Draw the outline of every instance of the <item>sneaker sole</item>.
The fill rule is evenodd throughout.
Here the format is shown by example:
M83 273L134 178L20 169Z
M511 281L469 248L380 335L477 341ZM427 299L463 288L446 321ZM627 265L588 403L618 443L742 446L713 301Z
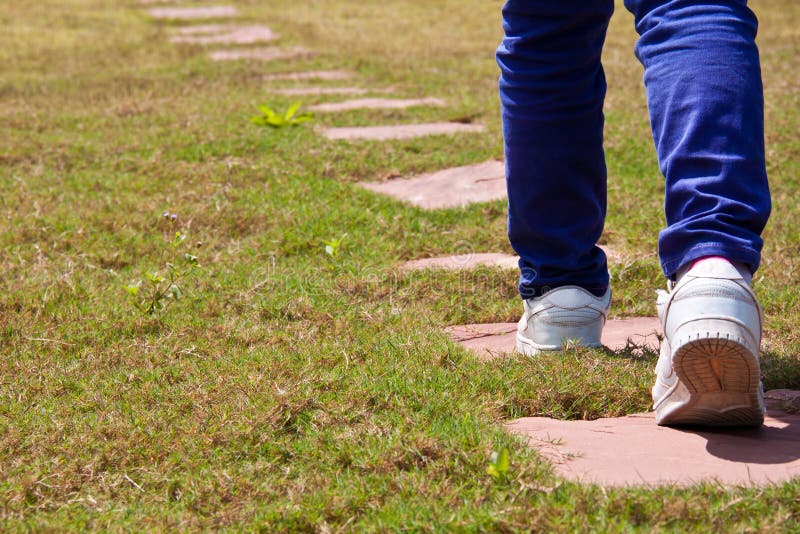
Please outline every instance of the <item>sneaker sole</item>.
M541 345L537 344L518 332L516 338L516 348L517 352L526 356L535 356L543 352L550 352L562 350L562 345L557 346ZM598 343L594 344L579 344L583 347L596 348L602 347L602 343Z
M660 425L745 426L760 426L764 419L764 408L758 359L747 347L740 337L730 334L705 332L680 345L672 357L673 368L678 378L677 386L665 396L656 408L656 421Z

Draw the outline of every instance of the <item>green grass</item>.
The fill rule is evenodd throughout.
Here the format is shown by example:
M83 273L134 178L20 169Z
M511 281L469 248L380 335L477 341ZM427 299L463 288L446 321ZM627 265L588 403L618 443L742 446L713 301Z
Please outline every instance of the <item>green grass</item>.
M289 64L211 64L200 47L169 45L169 24L150 21L134 1L48 0L5 6L0 16L0 269L0 530L384 530L800 530L800 481L771 488L606 489L564 482L523 442L501 431L501 422L521 416L591 419L647 410L654 353L575 350L532 360L513 358L483 363L444 337L440 325L515 320L520 312L513 274L490 268L468 274L402 273L396 266L402 260L455 251L508 251L503 201L428 213L360 190L353 182L440 169L502 156L493 49L500 38L499 2L322 0L314 3L237 1L245 20L274 27L286 45L300 44L321 54ZM798 95L793 83L800 62L800 7L792 0L753 3L760 17L774 216L767 229L764 262L755 284L766 310L764 386L800 388L798 178ZM656 254L663 188L653 153L630 16L619 6L605 52L609 82L607 143L610 208L605 241L628 258L613 268L616 316L654 314L654 287L662 285ZM450 107L319 115L310 125L266 131L248 122L260 103L284 111L295 99L271 91L308 82L264 82L264 73L341 67L355 72L354 84L393 89L397 97L446 97ZM177 230L185 231L203 268L183 285L188 294L157 320L138 314L121 287L162 266L164 245ZM487 124L486 134L381 143L330 143L314 132L315 127L463 119ZM485 473L492 451L510 450L509 481L500 484ZM325 242L346 234L335 259L325 253ZM173 224L160 217L165 210L179 215ZM304 99L308 103L338 100L328 96Z

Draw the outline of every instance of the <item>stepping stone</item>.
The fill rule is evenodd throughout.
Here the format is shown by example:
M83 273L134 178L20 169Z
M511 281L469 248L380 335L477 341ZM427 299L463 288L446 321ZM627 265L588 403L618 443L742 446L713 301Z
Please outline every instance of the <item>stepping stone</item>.
M404 109L416 106L435 106L442 107L447 104L444 100L436 98L408 99L363 98L341 102L317 104L308 108L312 111L319 112L340 112L361 109Z
M475 133L485 131L485 126L478 124L468 124L452 122L439 123L415 124L389 126L329 128L322 131L323 135L332 140L390 140L407 139L424 136L463 133Z
M184 20L192 20L214 18L221 18L237 16L238 12L234 6L199 6L197 7L176 7L152 8L147 11L150 16L157 19Z
M269 74L263 76L263 80L290 80L294 81L307 80L316 80L331 81L348 79L352 77L352 73L342 70L323 70L319 71L293 72Z
M313 54L301 47L296 47L289 49L282 49L275 47L266 47L262 48L257 48L224 50L214 51L209 54L210 59L214 61L227 61L248 60L271 61L282 59L288 59L304 57L309 57Z
M401 265L400 270L409 271L429 269L458 270L466 270L473 269L479 266L495 266L507 269L517 269L519 257L500 253L472 253L466 254L426 258L408 261ZM620 258L619 254L605 246L601 246L610 262Z
M353 87L304 87L302 88L293 88L275 89L274 92L278 94L302 96L342 94L350 94L355 95L366 94L373 91L361 88Z
M477 202L483 202L506 198L505 169L504 163L499 161L490 161L479 164L453 168L409 178L395 179L380 183L362 182L359 185L377 193L381 193L426 209L458 207ZM468 125L451 123L457 126L470 126Z
M472 352L480 359L489 360L508 354L515 354L517 323L487 323L485 324L472 324L447 327L445 331L453 340ZM604 346L615 351L624 349L627 345L628 340L638 346L645 346L652 350L659 350L659 336L661 329L658 319L654 317L636 317L623 319L609 319L604 327L601 340Z
M221 33L237 26L226 24L203 24L201 25L197 25L181 27L176 29L175 32L180 35L197 35Z
M256 25L250 26L215 25L205 25L178 29L178 35L171 37L170 41L176 43L201 44L251 44L272 41L277 37L269 27Z
M404 271L411 271L429 269L460 270L466 270L473 269L480 266L500 267L506 269L518 269L518 256L499 253L476 253L474 254L466 254L419 259L405 262L399 268Z
M585 421L564 421L541 417L522 418L504 425L506 430L521 436L545 458L552 462L556 473L571 481L609 486L647 486L666 485L687 486L702 482L718 483L740 486L757 486L783 482L800 476L800 415L770 409L763 427L755 429L737 429L695 430L687 428L676 429L656 426L653 413ZM795 399L800 398L800 392L794 391Z

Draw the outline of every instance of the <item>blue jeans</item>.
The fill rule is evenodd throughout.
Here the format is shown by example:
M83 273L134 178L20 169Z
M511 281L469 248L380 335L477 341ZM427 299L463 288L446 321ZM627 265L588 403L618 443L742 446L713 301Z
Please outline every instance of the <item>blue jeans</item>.
M744 0L626 0L625 5L634 14L639 38L635 53L642 63L654 141L661 170L666 179L666 228L659 235L659 253L664 274L672 278L684 265L704 256L721 256L757 269L763 244L760 235L772 210L765 164L763 122L763 92L756 39L757 21ZM497 52L509 199L508 239L521 258L520 294L527 299L551 288L575 284L601 295L609 284L605 254L596 244L602 232L606 210L606 170L603 147L603 104L606 88L601 52L614 0L508 0L503 9L505 37Z

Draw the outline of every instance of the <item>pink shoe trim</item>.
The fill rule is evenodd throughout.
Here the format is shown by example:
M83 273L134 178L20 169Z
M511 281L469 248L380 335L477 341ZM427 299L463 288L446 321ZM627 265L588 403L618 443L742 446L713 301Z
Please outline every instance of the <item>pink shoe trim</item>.
M727 261L725 262L732 263L730 260L724 257L720 256L705 256L694 261L691 265L688 270L690 270L699 264L708 260L712 260L713 259Z

